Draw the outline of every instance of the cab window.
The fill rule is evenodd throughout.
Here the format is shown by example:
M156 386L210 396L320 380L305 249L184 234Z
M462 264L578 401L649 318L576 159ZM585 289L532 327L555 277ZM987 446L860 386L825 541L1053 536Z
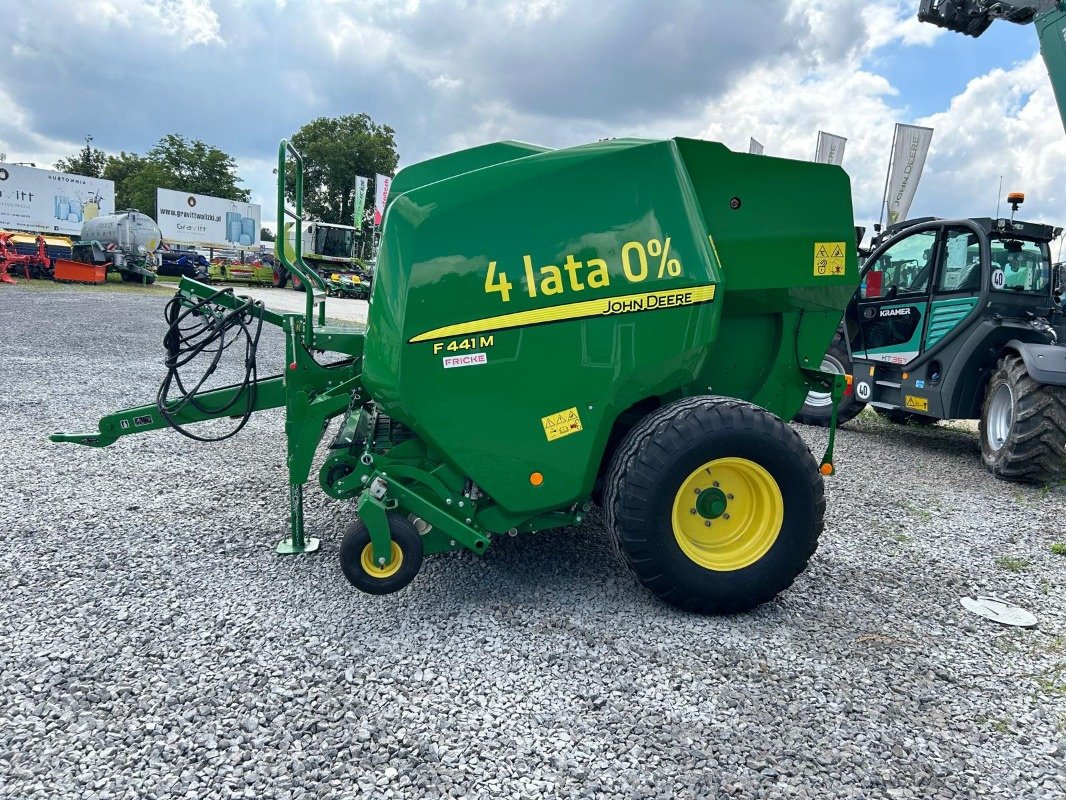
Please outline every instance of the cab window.
M966 229L954 228L948 230L945 239L942 263L937 279L937 291L945 293L950 292L980 292L981 275L980 243L976 234Z
M1045 243L1006 238L996 238L991 243L991 255L992 265L990 283L993 290L1044 294L1048 292L1051 277L1049 248Z
M862 295L865 299L890 298L897 296L928 292L937 232L932 230L913 234L898 242L882 254L865 273L862 288Z

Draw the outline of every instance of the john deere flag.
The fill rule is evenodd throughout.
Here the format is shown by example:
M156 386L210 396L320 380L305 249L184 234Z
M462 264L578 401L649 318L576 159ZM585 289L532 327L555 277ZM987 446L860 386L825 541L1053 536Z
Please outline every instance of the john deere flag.
M930 146L933 129L896 123L893 149L886 192L888 223L892 224L906 219L914 197Z
M382 223L388 193L391 182L391 177L380 174L376 174L375 179L375 201L374 224L379 227Z
M759 142L753 138L750 138L749 147L749 154L757 154L761 155L764 154L764 146Z
M847 138L819 131L817 141L815 158L814 162L819 163L837 165L841 165Z
M357 176L355 186L355 194L353 206L354 227L358 230L361 230L364 215L367 192L369 180L367 177Z

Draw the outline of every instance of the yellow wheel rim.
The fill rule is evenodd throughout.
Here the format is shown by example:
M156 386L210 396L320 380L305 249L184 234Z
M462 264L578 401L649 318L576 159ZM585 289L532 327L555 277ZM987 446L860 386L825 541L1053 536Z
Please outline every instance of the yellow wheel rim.
M760 560L771 548L777 539L782 525L784 510L783 498L776 480L759 464L744 458L728 457L707 462L694 471L682 482L673 502L671 521L677 543L687 557L704 568L717 571L731 571L745 568Z
M399 570L403 561L403 552L394 540L391 544L391 562L385 566L381 566L375 563L373 557L373 543L368 543L361 552L360 564L363 571L372 577L382 579L395 575Z

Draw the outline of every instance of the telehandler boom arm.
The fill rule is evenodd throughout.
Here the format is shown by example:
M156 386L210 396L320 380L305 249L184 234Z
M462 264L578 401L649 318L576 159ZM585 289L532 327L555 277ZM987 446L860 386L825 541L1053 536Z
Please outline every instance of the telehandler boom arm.
M1052 84L1061 120L1066 128L1066 3L1062 0L1029 0L1025 2L1010 2L1006 0L921 0L918 15L919 20L974 37L982 35L994 20L1001 19L1018 24L1033 24L1036 28L1041 50Z

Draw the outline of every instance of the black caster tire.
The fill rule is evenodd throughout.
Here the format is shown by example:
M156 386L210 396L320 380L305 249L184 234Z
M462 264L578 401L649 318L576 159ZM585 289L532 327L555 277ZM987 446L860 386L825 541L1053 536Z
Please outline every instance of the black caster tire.
M407 518L394 513L388 513L387 517L392 543L392 562L384 567L373 564L371 539L368 528L362 520L357 519L346 534L340 548L340 563L345 578L356 588L368 594L382 595L399 591L407 586L419 572L423 558L423 550L421 538L414 524Z

